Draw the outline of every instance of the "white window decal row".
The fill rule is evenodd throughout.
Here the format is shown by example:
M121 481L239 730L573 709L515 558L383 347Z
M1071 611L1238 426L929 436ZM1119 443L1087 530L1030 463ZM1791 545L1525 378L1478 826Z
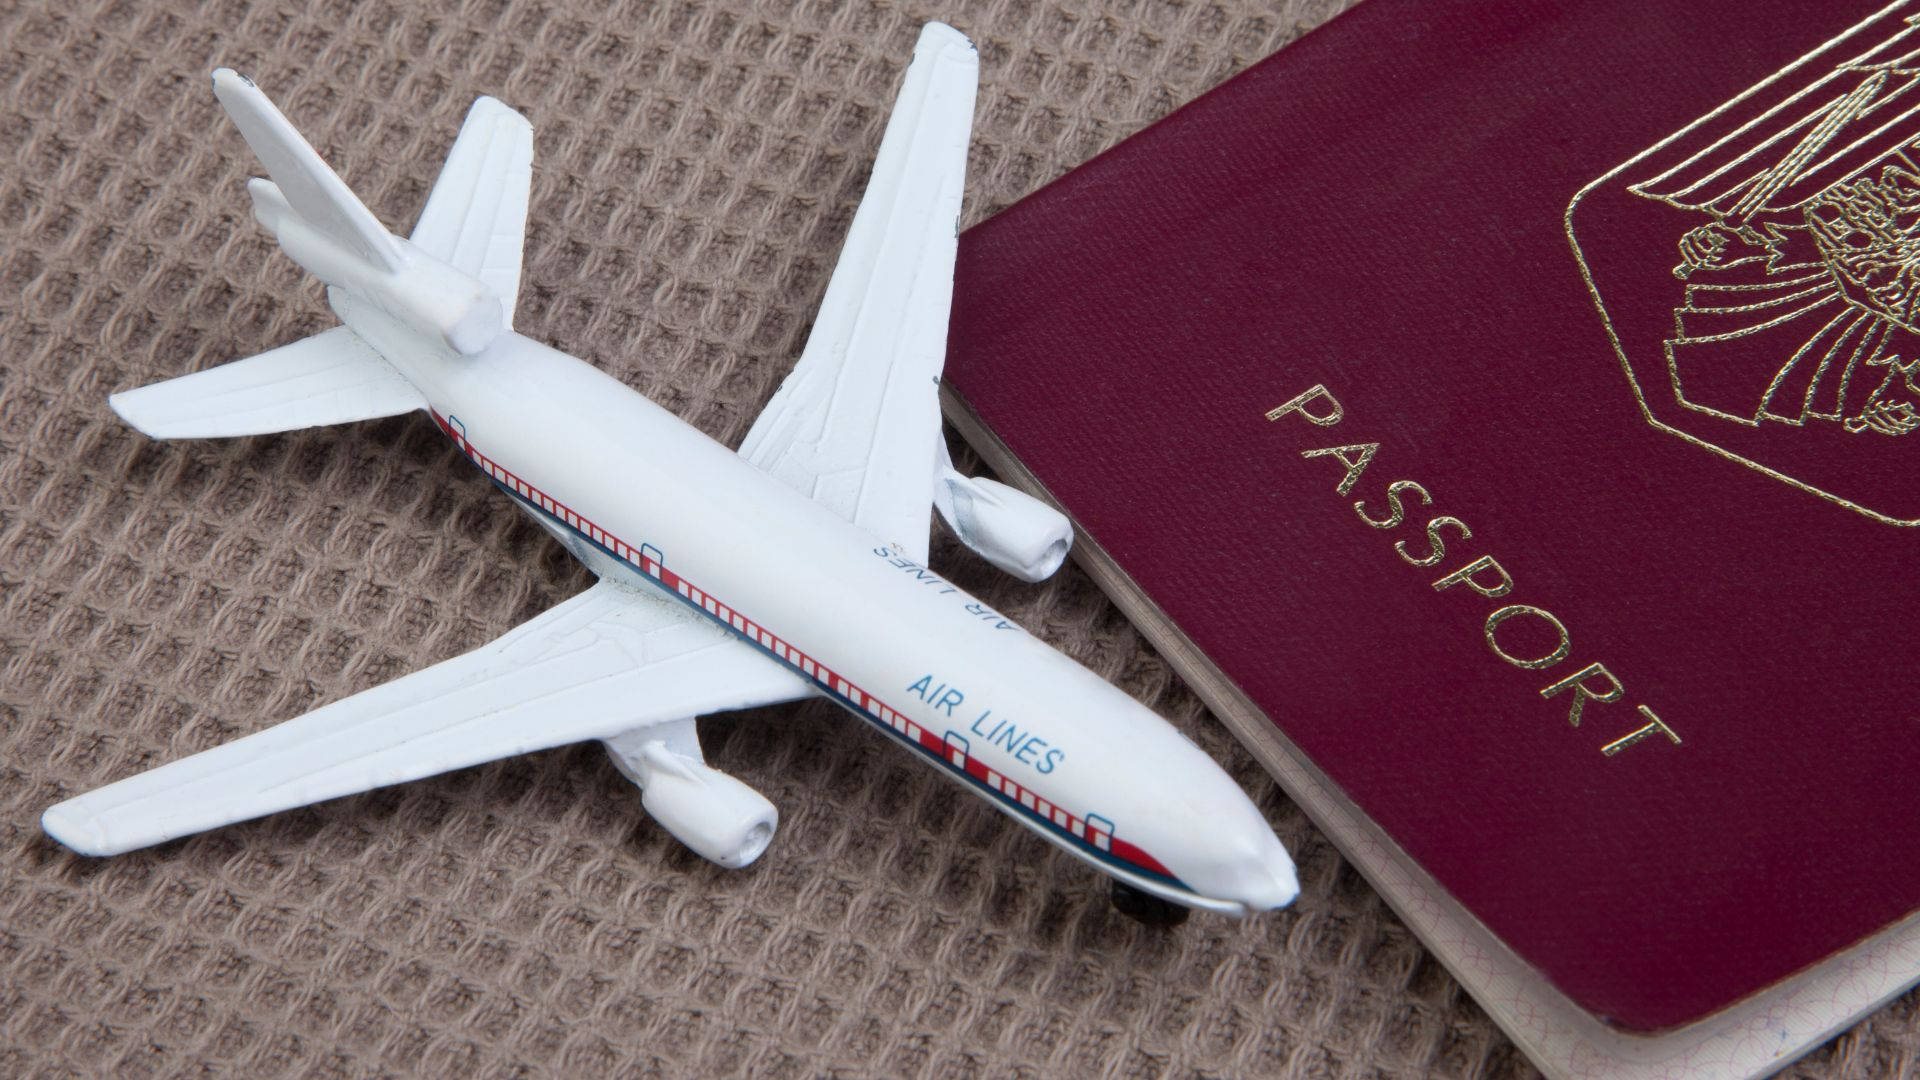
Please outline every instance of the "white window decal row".
M1054 805L1006 777L973 761L963 744L935 743L922 728L850 682L816 663L811 658L676 575L671 582L673 590L723 623L757 642L872 715L925 748L941 754L965 774L983 773L986 786L1012 799L1029 812L1105 851L1111 851L1112 822L1093 814L1083 820ZM475 450L462 434L454 434L459 446L489 475L610 550L627 563L642 567L648 576L667 583L656 549L643 562L639 552Z

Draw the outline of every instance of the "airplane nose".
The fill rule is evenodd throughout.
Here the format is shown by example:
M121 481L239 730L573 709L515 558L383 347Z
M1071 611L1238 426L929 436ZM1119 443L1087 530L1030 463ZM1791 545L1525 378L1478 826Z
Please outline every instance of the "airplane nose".
M1257 838L1242 838L1235 865L1233 898L1245 905L1249 912L1267 911L1287 906L1297 898L1299 890L1296 868L1284 847L1263 821Z
M1297 899L1299 888L1296 872L1290 860L1283 855L1278 863L1268 862L1251 875L1248 887L1241 898L1250 911L1265 911L1285 907Z

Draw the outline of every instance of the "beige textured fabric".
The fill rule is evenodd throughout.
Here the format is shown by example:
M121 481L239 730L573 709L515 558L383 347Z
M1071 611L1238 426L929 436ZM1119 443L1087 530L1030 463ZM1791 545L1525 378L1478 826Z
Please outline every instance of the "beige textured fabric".
M1102 881L822 704L703 721L710 756L783 807L783 834L754 869L724 872L670 842L597 747L555 751L322 805L103 862L74 857L41 835L36 817L49 803L473 647L585 586L587 577L416 417L230 442L150 443L109 414L107 393L259 351L328 325L317 289L254 228L241 184L256 166L209 93L208 71L226 63L254 75L387 223L409 227L471 98L497 94L535 120L538 148L520 329L595 361L723 441L739 440L801 345L919 22L941 16L976 35L984 64L967 218L991 213L1332 15L1344 0L797 4L532 0L288 4L11 0L0 17L0 1075L626 1074L1507 1076L1530 1071L1511 1046L1076 570L1022 587L937 539L935 565L1192 732L1254 791L1301 862L1304 896L1292 911L1242 923L1201 915L1173 934L1140 928L1109 911ZM1875 1076L1908 1067L1920 1042L1912 994L1793 1070L1805 1076Z

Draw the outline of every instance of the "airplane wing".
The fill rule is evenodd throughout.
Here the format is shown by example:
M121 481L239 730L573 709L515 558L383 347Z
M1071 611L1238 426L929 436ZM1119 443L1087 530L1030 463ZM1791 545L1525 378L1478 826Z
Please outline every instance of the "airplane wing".
M688 719L697 715L812 696L811 687L779 665L659 597L603 582L472 652L342 700L275 727L126 779L53 806L43 815L44 830L71 848L89 855L116 854L232 822L531 751Z
M979 63L971 42L952 28L934 22L923 31L817 319L801 358L740 446L742 457L920 560L926 558L941 422L937 388L944 361L960 209Z
M127 422L153 438L207 438L270 433L395 415L426 407L419 392L357 335L342 325L270 351L202 371L112 395L108 403Z
M531 177L533 148L531 125L522 115L492 97L480 97L470 109L410 239L416 246L481 280L500 298L506 325L510 328L518 290Z

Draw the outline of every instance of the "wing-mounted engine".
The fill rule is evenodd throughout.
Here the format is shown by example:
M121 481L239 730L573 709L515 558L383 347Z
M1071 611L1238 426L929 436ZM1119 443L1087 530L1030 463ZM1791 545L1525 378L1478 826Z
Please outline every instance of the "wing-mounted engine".
M1054 574L1064 562L1073 541L1072 526L1063 514L1036 498L995 480L960 475L953 467L942 440L934 488L934 501L937 510L966 546L994 566L1027 582L1039 582Z
M620 771L642 789L642 806L663 828L697 854L724 867L737 869L751 864L767 849L778 826L778 810L760 793L734 777L706 765L699 757L697 741L692 742L692 754L684 752L692 732L692 721L685 721L686 734L672 733L663 738L662 727L648 728L604 741Z

